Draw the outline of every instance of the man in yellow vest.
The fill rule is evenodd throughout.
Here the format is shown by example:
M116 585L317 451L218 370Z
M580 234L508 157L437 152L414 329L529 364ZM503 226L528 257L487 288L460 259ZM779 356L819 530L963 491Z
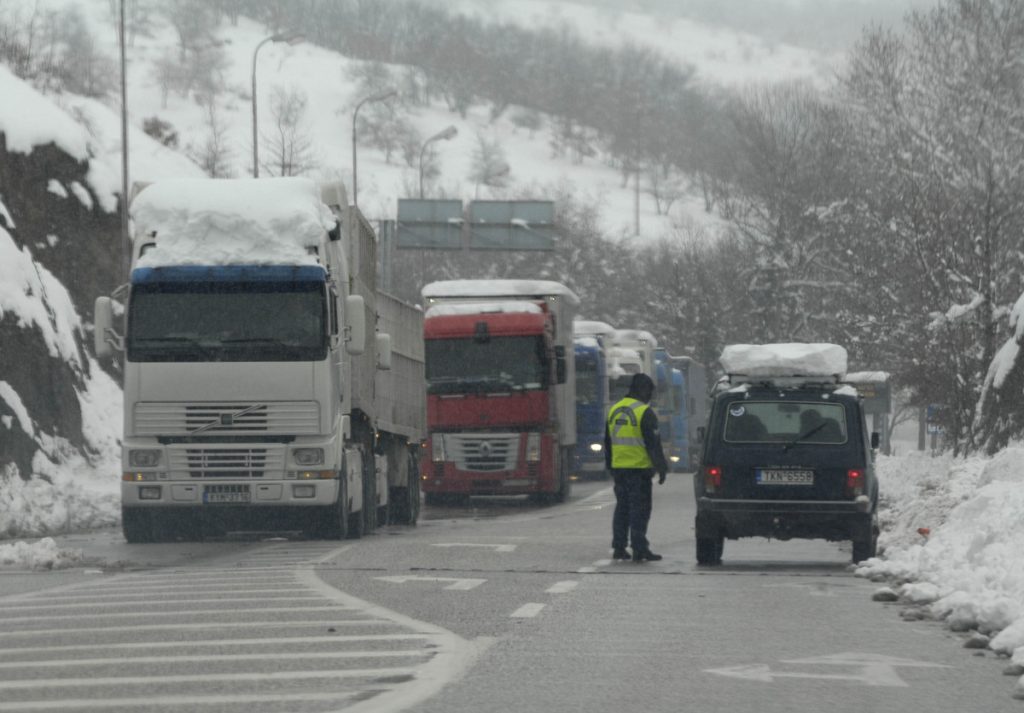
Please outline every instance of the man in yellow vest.
M611 407L606 424L605 437L605 461L613 476L616 502L613 518L613 558L619 560L631 559L626 547L628 539L632 547L632 561L637 562L662 560L662 556L651 551L646 534L652 508L652 483L654 472L658 473L660 485L665 482L668 467L661 445L657 415L649 404L654 392L654 382L646 374L634 374L627 395Z

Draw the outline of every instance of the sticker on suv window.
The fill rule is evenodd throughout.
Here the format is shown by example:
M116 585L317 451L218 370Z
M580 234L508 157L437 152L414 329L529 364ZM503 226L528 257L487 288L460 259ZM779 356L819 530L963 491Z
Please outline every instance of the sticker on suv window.
M739 406L735 406L730 408L729 412L731 416L738 417L743 416L745 412L745 407L741 405Z

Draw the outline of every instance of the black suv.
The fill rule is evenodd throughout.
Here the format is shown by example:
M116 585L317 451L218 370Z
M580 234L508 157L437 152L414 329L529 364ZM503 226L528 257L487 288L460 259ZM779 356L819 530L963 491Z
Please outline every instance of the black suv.
M878 529L876 512L878 489L873 460L879 434L868 434L860 397L852 386L796 380L788 385L770 381L723 385L715 397L704 440L701 466L694 480L697 509L695 526L697 564L720 564L725 538L756 537L824 539L832 541L853 541L853 563L875 556Z

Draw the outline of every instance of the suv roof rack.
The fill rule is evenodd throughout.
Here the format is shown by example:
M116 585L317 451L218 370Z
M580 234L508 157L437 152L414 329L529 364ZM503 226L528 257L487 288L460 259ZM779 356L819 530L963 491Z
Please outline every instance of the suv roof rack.
M719 388L730 388L743 385L760 386L775 388L820 388L834 389L843 385L843 376L838 374L828 375L816 374L812 375L790 374L766 375L727 374L718 381Z

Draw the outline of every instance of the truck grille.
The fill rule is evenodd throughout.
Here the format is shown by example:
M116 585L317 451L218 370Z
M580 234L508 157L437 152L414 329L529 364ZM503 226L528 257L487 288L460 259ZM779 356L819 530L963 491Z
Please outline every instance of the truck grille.
M517 467L519 451L520 433L488 433L486 434L444 434L445 446L450 458L459 470L473 472L491 472L513 470Z
M285 456L284 448L275 446L253 447L242 446L238 447L224 446L208 447L182 446L173 446L168 449L169 464L172 477L211 478L262 478L267 472L271 475L283 475Z
M135 433L140 436L178 436L215 434L220 435L311 435L319 433L319 408L317 402L298 402L175 403L143 402L135 406Z

